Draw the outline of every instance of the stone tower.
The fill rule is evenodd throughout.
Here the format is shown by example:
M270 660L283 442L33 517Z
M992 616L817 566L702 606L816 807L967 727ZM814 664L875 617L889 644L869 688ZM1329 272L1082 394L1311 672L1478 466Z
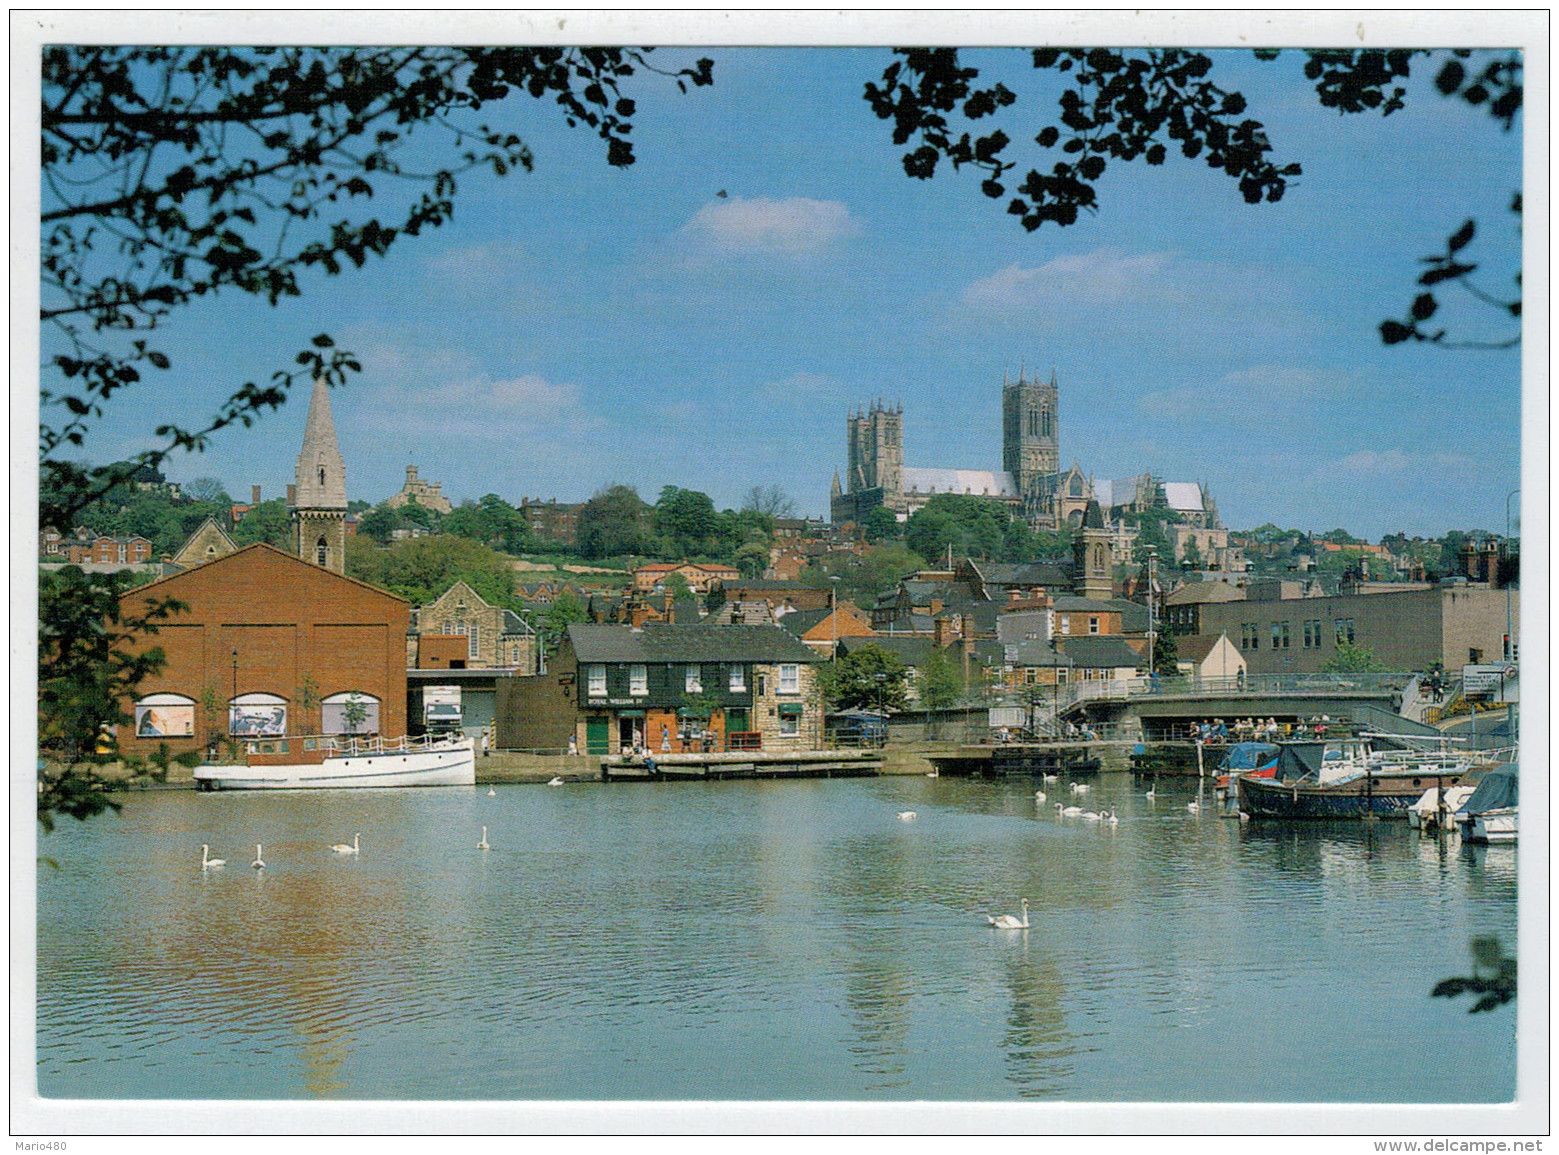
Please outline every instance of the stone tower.
M1089 499L1081 524L1073 536L1074 591L1078 596L1094 599L1109 599L1113 597L1112 554L1109 531L1105 526L1101 509L1097 500Z
M1059 418L1058 385L1054 372L1047 383L1021 372L1016 382L1004 378L1002 393L1003 435L1002 468L1011 474L1024 501L1025 512L1031 519L1050 515L1059 477Z
M847 491L852 493L879 488L883 490L883 504L895 507L902 493L903 483L902 435L902 405L889 409L880 401L857 413L853 409L848 418L849 435Z
M296 478L291 497L294 548L300 558L339 573L344 573L346 498L344 463L337 444L328 392L323 380L316 380L310 401L302 447L297 459Z

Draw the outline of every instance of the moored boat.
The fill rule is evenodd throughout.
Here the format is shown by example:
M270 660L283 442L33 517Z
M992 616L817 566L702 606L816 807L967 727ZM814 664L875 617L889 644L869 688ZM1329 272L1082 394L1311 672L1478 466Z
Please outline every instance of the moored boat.
M328 737L272 738L245 741L241 763L232 764L202 764L193 770L194 781L201 790L357 788L420 786L475 786L474 740L459 734L394 739L374 738L344 740Z
M1519 796L1517 766L1513 764L1503 764L1488 771L1462 810L1455 816L1464 843L1498 843L1515 842L1517 837Z
M1470 768L1465 759L1398 750L1378 751L1365 739L1347 739L1339 741L1283 744L1275 771L1272 777L1237 776L1238 809L1252 818L1325 819L1360 817L1405 817L1410 807L1428 791L1454 787Z

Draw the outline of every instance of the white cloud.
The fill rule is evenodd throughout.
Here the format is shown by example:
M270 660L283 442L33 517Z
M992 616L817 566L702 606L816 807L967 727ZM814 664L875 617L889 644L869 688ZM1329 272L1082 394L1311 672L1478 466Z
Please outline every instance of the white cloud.
M831 391L834 384L831 378L805 371L797 371L782 379L766 383L761 387L764 392L782 397L807 396L817 396Z
M1180 290L1164 273L1176 260L1170 253L1148 253L1129 255L1106 249L1087 254L1063 255L1032 269L1014 264L970 284L963 294L964 304L1004 311L1024 310L1049 305L1106 305L1177 298Z
M795 258L810 256L826 250L859 231L859 223L842 202L797 198L783 199L733 197L704 204L684 227L682 232L702 249L716 252L747 253Z
M1410 457L1399 450L1391 449L1383 451L1361 450L1329 463L1326 472L1359 477L1388 476L1401 473L1411 465Z

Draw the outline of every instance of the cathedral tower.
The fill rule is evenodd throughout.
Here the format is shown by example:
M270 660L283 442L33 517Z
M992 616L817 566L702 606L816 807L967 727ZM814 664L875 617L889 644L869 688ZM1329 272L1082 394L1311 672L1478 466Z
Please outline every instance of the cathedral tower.
M1011 474L1024 501L1025 510L1031 518L1050 515L1059 476L1059 418L1058 385L1054 372L1047 383L1037 377L1030 379L1022 371L1016 381L1004 380L1002 392L1003 436L1003 469Z
M897 503L903 487L902 426L902 405L890 409L880 402L874 402L869 409L850 413L848 421L849 433L847 491L852 493L879 488L883 490L883 503L892 506Z
M302 447L297 459L295 484L292 488L291 498L294 550L301 559L344 574L346 498L344 462L338 448L327 387L322 380L316 380L310 402Z

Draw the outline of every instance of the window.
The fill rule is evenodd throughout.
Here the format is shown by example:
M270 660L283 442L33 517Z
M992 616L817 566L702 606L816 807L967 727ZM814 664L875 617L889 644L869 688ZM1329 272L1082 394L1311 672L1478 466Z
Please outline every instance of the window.
M322 537L316 542L316 563L321 566L326 566L328 561L328 545L326 539Z
M1308 620L1303 623L1303 640L1302 644L1304 649L1318 648L1320 644L1321 632L1321 623L1317 620Z
M631 664L629 668L629 693L633 696L644 696L648 694L647 681L647 668L645 664Z
M236 736L261 737L278 737L284 735L287 729L287 709L286 700L278 696L265 693L252 693L239 696L230 700L229 734Z
M380 701L373 696L362 692L348 691L326 697L321 704L321 729L324 734L370 734L379 732Z
M799 666L793 663L779 665L779 677L778 694L794 694L800 692L799 679Z
M1271 626L1271 645L1273 650L1290 648L1289 622L1273 622Z
M479 658L480 632L480 625L473 623L469 626L468 635L468 658L473 660Z
M1070 614L1061 614L1059 619L1060 623L1059 633L1066 635L1070 634Z
M781 736L799 736L801 716L797 714L780 714L778 720L778 731Z
M728 684L729 692L734 693L744 693L746 689L745 678L745 667L738 664L730 667Z
M1335 644L1339 646L1345 643L1354 643L1354 619L1335 619Z
M181 695L169 693L151 694L135 703L134 712L135 736L139 738L157 738L179 736L193 736L196 704L194 700Z
M1089 635L1096 635L1100 633L1100 617L1089 615Z
M1259 649L1259 623L1242 623L1240 627L1241 633L1241 641L1240 648L1244 651L1255 651Z
M607 692L606 669L605 664L588 664L587 669L587 692L590 697L598 697L605 696Z
M685 691L690 694L702 692L701 665L691 664L686 667L685 678Z
M765 672L759 672L755 674L756 695L761 698L767 694L767 677Z

